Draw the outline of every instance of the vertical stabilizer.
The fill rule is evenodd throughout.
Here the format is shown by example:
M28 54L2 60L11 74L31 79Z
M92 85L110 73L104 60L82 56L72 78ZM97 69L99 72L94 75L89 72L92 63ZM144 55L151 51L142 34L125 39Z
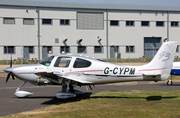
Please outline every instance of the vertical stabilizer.
M145 65L144 68L151 70L153 70L154 73L162 75L160 76L161 80L164 80L168 78L170 74L170 70L171 71L174 58L178 42L176 41L169 41L171 42L166 42L162 44L162 45L154 57L151 62Z

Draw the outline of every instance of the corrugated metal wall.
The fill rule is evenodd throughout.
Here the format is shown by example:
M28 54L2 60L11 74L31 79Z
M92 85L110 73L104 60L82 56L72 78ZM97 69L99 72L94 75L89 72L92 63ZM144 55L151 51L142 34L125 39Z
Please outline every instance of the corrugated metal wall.
M87 53L83 54L93 57L100 58L106 58L106 37L108 35L109 55L110 58L110 46L119 46L119 53L121 53L121 58L136 58L140 57L144 55L144 37L160 37L162 41L167 37L167 12L162 12L128 11L108 11L108 34L106 32L106 11L100 10L94 10L62 9L44 8L40 8L40 39L41 53L40 57L43 58L42 53L42 46L52 46L52 53L48 54L48 56L56 54L60 54L60 46L70 46L70 53L75 54L80 54L77 50L78 45L77 40L82 39L81 45L87 47ZM36 8L14 7L0 7L0 47L0 60L7 60L7 54L4 54L4 46L15 46L15 53L13 54L13 58L17 58L21 56L21 52L24 46L34 46L34 53L29 53L29 59L38 57L38 36L37 38L38 30L37 13ZM180 27L171 27L169 22L169 34L170 40L176 40L180 41ZM169 21L179 21L180 17L180 12L169 12ZM103 46L103 53L94 53L94 46ZM69 19L69 25L60 25L60 19ZM129 54L126 50L126 46L134 46L134 52ZM53 24L42 24L42 19L51 19ZM149 21L150 25L147 27L141 27L141 21ZM164 21L164 27L156 27L156 21ZM111 20L118 20L118 26L111 26L110 23ZM134 25L126 27L126 21L134 21ZM14 18L14 22L12 19L8 21L3 18ZM62 41L67 38L66 44ZM59 38L58 42L54 41ZM102 41L98 42L99 38ZM175 54L179 56L179 53Z

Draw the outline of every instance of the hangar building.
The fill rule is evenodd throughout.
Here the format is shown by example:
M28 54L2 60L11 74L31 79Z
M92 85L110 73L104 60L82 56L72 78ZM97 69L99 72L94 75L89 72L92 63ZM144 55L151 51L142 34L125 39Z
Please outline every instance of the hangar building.
M147 6L116 5L94 4L86 4L51 2L38 2L5 0L1 0L0 3L0 60L6 60L12 52L13 60L19 57L23 57L31 60L32 58L43 59L49 56L64 53L68 53L89 56L102 59L109 58L115 58L117 53L118 58L138 58L144 56L153 57L161 45L166 40L170 40L180 41L180 29L179 25L180 19L180 7L169 7ZM179 56L179 45L175 56Z

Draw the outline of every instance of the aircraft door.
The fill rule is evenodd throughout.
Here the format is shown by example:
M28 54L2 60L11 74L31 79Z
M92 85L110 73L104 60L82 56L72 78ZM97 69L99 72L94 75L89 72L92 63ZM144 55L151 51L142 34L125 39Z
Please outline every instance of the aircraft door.
M71 71L71 66L70 65L71 61L71 57L58 57L54 63L53 65L52 63L48 70L51 71L59 73L63 75L66 73Z

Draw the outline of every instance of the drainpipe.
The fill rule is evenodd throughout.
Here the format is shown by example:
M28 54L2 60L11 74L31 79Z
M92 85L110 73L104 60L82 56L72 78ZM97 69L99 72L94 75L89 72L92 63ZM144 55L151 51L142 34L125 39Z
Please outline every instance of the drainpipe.
M108 58L108 10L106 10L106 45L107 49L106 47L107 51L107 60Z
M169 41L169 12L167 10L167 41Z
M39 8L37 8L38 22L38 63L40 60L40 15Z

